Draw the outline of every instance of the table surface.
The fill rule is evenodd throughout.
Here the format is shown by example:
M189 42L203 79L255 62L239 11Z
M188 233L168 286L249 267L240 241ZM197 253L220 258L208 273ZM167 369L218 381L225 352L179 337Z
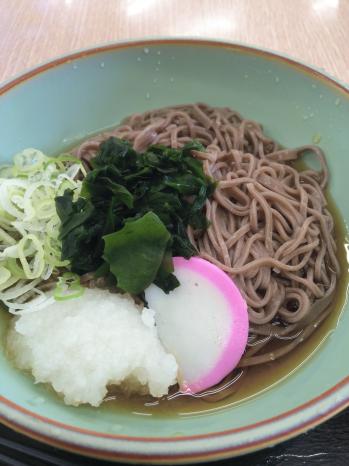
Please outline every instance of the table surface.
M0 82L26 69L55 56L77 49L116 40L149 36L177 36L181 35L220 38L252 44L285 53L321 68L344 81L349 82L349 0L343 0L97 0L0 0Z
M97 0L0 0L0 82L54 57L77 49L122 39L162 36L189 36L227 39L258 46L281 52L323 69L343 81L349 83L349 0ZM252 455L245 459L223 462L227 464L256 466L270 465L349 465L349 412L347 411L309 433L275 448ZM81 458L43 446L31 440L27 440L0 426L0 465L9 465L90 465L105 464Z

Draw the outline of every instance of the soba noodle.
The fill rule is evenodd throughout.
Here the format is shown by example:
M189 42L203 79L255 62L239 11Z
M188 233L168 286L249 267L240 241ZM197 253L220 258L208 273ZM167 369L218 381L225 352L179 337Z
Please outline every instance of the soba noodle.
M101 134L81 144L74 152L89 169L89 161L94 157L101 141L112 135L129 140L137 151L141 151L151 144L161 144L177 148L195 138L207 148L205 152L193 151L193 156L203 160L205 172L219 182L212 199L206 203L206 215L211 225L204 233L188 229L188 236L197 249L200 256L217 265L231 276L240 289L248 304L250 324L249 347L240 363L240 367L258 364L278 358L291 351L312 333L329 312L329 305L333 298L339 271L334 234L334 221L326 206L325 190L328 180L328 170L323 152L316 146L303 146L296 149L280 149L277 143L264 134L261 125L254 121L245 119L238 113L228 108L216 108L201 104L164 108L130 116L112 132ZM292 166L292 162L300 158L306 152L312 152L317 158L321 167L320 172L309 169L299 171ZM273 352L264 350L272 339L281 343Z

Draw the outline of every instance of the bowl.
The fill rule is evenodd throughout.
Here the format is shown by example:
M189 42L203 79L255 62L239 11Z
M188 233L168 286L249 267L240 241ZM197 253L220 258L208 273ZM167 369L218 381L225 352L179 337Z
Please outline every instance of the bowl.
M229 106L239 111L245 116L263 123L266 132L285 146L299 146L316 140L327 154L331 176L330 191L344 220L349 221L349 204L347 198L348 151L349 91L343 84L317 70L286 57L262 50L226 42L184 39L160 39L118 43L81 51L57 59L36 68L2 85L0 89L0 159L2 164L23 148L36 147L50 154L69 148L75 143L100 129L112 127L128 114L168 105L201 101L218 106ZM34 384L29 376L16 370L7 359L2 346L0 352L0 419L5 425L48 444L90 456L119 461L154 464L200 462L235 456L273 445L290 438L322 422L349 405L349 368L346 356L349 352L349 307L344 302L339 316L305 359L271 386L241 401L217 409L169 415L144 415L111 409L67 406L45 388ZM5 313L0 313L0 334L3 342L8 320ZM342 273L347 274L347 261Z

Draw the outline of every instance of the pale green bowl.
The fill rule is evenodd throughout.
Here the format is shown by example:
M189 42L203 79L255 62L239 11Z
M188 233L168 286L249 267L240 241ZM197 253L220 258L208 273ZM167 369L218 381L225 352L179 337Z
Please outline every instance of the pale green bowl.
M76 141L99 129L111 126L130 113L167 105L200 101L219 106L230 106L250 118L263 122L266 131L286 147L311 143L314 135L321 135L321 146L327 153L331 174L331 192L345 220L349 221L349 206L347 190L349 169L348 144L349 116L349 91L345 86L314 69L268 52L229 43L177 39L132 42L116 44L76 53L56 60L31 71L0 87L0 160L5 163L16 152L27 147L36 147L51 154L68 147ZM269 446L296 435L328 418L349 404L349 310L346 306L338 326L317 352L293 374L269 390L235 407L199 416L175 416L170 419L137 416L84 407L78 409L66 406L40 386L34 385L29 377L15 370L0 351L0 418L3 423L19 431L53 445L96 457L140 463L180 463L212 460L241 454ZM2 315L0 330L3 338L5 322Z

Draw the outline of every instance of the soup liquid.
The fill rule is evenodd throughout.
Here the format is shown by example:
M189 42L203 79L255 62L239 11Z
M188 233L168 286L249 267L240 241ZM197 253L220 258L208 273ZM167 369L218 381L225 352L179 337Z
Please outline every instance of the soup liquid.
M99 409L100 411L131 412L135 415L146 416L185 416L196 415L219 410L239 404L269 389L291 375L316 352L337 326L346 297L348 282L348 262L347 255L348 239L343 221L330 197L328 196L330 210L335 219L336 231L337 254L341 267L341 272L337 286L335 299L331 305L332 311L328 317L308 339L286 355L277 360L249 368L246 373L236 384L232 385L235 389L232 393L224 390L218 395L224 397L220 401L214 400L210 397L182 396L176 396L171 399L164 398L159 400L148 396L127 396L116 392L111 389L109 395ZM10 314L0 308L0 342L4 343L8 326L11 318ZM50 395L57 396L51 387L47 387Z
M248 368L245 375L235 384L236 390L231 390L231 394L224 396L224 389L220 394L224 398L215 402L212 397L198 397L187 395L176 396L171 399L165 398L158 400L148 396L127 396L111 391L110 395L102 405L101 410L130 411L137 415L167 416L174 415L197 415L222 409L242 403L269 389L290 376L311 357L313 353L319 349L338 324L345 301L348 284L348 262L347 253L348 239L344 223L331 198L327 195L330 210L335 220L336 232L337 255L341 268L341 272L337 285L335 298L331 305L332 310L330 314L311 336L291 352L277 360Z

